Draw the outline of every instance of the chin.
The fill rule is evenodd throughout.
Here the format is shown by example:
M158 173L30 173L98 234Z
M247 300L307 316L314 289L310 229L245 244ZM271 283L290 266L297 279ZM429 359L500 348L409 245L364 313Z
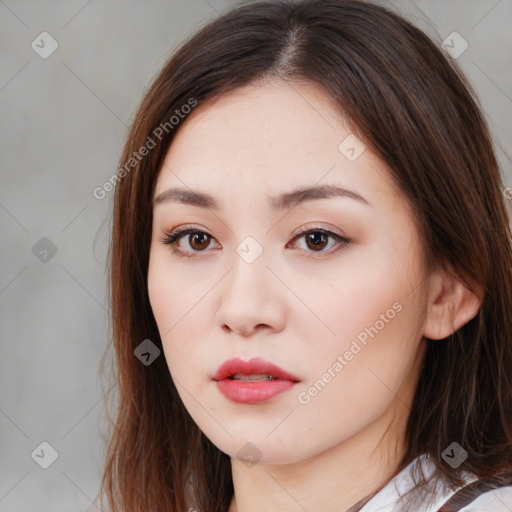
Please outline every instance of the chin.
M277 436L271 439L272 435L265 437L268 433L263 434L256 431L253 436L247 431L242 435L234 435L234 438L210 439L215 446L233 459L239 460L244 463L249 467L255 464L291 464L307 458L308 454L302 453L300 443L296 440L287 436L286 441Z

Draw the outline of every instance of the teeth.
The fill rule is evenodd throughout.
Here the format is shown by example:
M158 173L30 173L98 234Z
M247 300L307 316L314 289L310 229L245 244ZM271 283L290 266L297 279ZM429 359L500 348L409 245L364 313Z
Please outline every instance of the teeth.
M228 378L232 380L247 381L264 381L277 380L277 378L269 375L267 374L261 374L243 375L239 373L236 374L228 377Z

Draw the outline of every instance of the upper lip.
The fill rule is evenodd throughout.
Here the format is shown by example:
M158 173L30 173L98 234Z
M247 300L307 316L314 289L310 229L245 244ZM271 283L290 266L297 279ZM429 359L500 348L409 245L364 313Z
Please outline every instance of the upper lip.
M239 358L234 358L226 361L219 367L213 377L213 380L222 380L239 373L243 375L266 374L280 379L300 382L299 378L287 372L273 363L261 358L252 358L248 361L244 361Z

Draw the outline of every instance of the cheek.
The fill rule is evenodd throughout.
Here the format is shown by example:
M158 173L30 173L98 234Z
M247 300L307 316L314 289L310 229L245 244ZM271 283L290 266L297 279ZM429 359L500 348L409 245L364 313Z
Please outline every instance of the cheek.
M418 284L421 278L421 269L416 266L414 258L406 260L407 249L402 255L393 248L384 249L380 245L378 252L374 246L358 252L358 257L342 268L332 269L330 282L311 298L311 310L318 311L322 324L314 317L312 321L319 327L318 334L310 336L316 349L307 356L312 369L309 375L310 384L324 375L329 369L336 374L336 384L330 385L333 401L341 399L334 390L343 393L350 389L350 393L341 398L345 405L356 409L369 400L390 393L386 386L396 390L411 369L418 353L421 336L420 322L422 311ZM329 393L325 393L322 400L330 400ZM331 368L336 361L338 370ZM329 375L325 375L325 380L329 380ZM299 293L305 293L306 287Z
M387 298L380 303L376 300L367 312L368 320L362 323L350 317L349 310L337 324L340 334L328 344L318 344L319 350L308 354L309 368L307 382L297 390L298 413L297 417L309 434L315 435L319 442L327 445L335 439L339 441L352 436L386 414L395 404L398 412L402 411L404 404L408 403L416 382L415 375L416 365L420 359L420 336L414 328L417 311L415 304L410 300L401 302L388 310L378 307L387 304ZM375 313L384 313L387 322L381 320Z
M412 283L419 281L419 269L414 268L409 262L397 257L390 251L385 252L381 250L377 257L372 247L357 252L357 258L346 258L342 265L329 268L329 279L320 285L318 280L303 280L295 289L299 297L306 297L312 311L316 312L318 318L313 319L319 326L319 332L322 336L343 341L349 341L377 323L378 330L388 329L391 323L396 324L395 317L401 316L396 312L412 299Z
M164 343L167 337L172 336L182 321L187 321L189 314L197 304L201 295L205 293L205 285L199 284L201 280L190 278L180 265L173 262L167 252L158 247L151 252L148 270L148 293L151 307Z
M194 375L197 375L197 370L202 364L203 352L199 342L206 337L202 330L203 326L201 320L205 315L203 299L211 286L203 280L194 278L190 279L178 266L170 266L168 257L159 253L151 255L148 271L148 291L151 308L157 325L168 366L172 376L181 381L192 381Z

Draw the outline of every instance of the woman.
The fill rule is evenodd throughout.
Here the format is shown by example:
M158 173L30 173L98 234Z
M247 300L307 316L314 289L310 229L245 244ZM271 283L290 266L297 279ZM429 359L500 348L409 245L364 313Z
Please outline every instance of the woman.
M512 268L511 239L498 164L475 93L455 63L420 30L382 6L355 0L264 1L239 7L206 25L173 55L149 89L132 124L116 180L110 260L113 331L119 402L101 485L111 510L232 512L273 511L512 510L512 382Z

